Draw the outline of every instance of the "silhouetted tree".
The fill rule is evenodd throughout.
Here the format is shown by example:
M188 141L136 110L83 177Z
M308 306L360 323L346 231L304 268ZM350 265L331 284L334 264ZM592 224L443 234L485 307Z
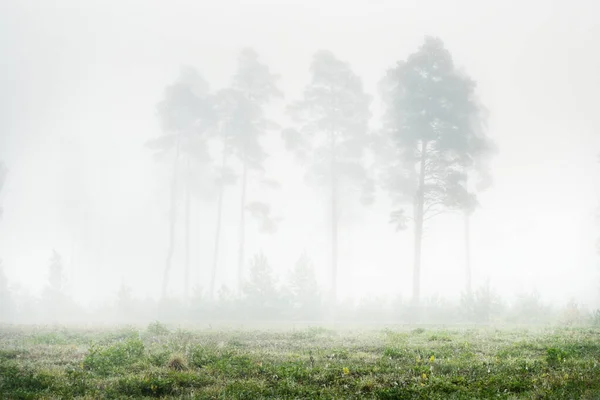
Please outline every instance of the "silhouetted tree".
M170 192L169 235L169 241L162 285L162 295L165 296L168 285L168 281L175 244L175 234L177 210L177 197L179 186L181 157L185 157L185 164L188 186L191 166L193 162L207 163L209 158L206 140L208 133L215 123L212 102L208 92L208 85L193 67L183 67L180 76L176 82L166 88L164 99L158 104L158 112L162 126L163 134L159 138L149 141L146 146L156 151L155 158L160 160L168 155L172 155L173 167ZM189 291L189 270L190 236L189 231L190 211L189 186L186 188L185 217L186 246L185 277L186 298Z
M405 61L400 62L388 72L381 84L382 92L386 107L383 133L391 145L386 154L392 158L384 183L397 203L412 203L414 230L413 301L418 304L420 296L421 253L424 222L448 210L472 210L476 203L475 194L466 189L467 172L477 156L487 149L486 138L481 137L477 124L480 119L480 107L474 97L475 83L455 68L451 55L438 38L427 37L423 45ZM392 211L392 221L402 228L408 218L403 208Z
M311 79L304 91L302 100L291 104L288 110L295 122L300 125L299 130L287 129L282 132L287 149L295 153L299 161L307 166L307 179L318 185L328 188L331 218L331 297L335 301L337 297L338 255L338 228L340 216L340 203L350 196L342 194L342 190L362 189L363 202L370 202L373 186L364 166L365 149L368 144L368 129L370 97L364 92L361 79L352 71L349 64L339 60L331 52L321 50L314 55L311 65Z
M266 118L264 108L272 99L283 97L276 85L278 76L271 73L268 67L260 62L257 53L251 49L244 49L238 59L238 66L230 89L226 89L222 94L222 98L227 99L221 115L224 119L223 129L225 154L230 151L241 163L241 192L239 238L238 263L238 288L242 289L245 240L245 217L247 209L247 192L248 172L253 171L263 171L263 163L267 155L260 142L260 136L268 130L277 128L276 124Z

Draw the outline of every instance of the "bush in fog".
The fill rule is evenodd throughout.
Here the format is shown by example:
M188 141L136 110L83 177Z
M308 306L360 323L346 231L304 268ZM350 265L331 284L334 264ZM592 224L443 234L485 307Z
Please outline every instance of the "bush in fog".
M552 308L550 306L543 303L538 292L536 291L528 294L522 293L517 296L517 298L508 311L506 318L506 322L519 323L537 323L552 322L555 318Z
M244 285L242 294L246 309L248 310L250 316L262 319L269 319L282 316L285 307L282 294L277 286L276 279L266 257L262 254L257 254L252 260L249 277Z
M316 279L314 267L306 254L303 254L297 262L291 274L287 288L291 309L291 316L296 319L314 320L320 318L322 305L322 294Z
M146 329L146 333L151 336L162 336L170 334L170 330L163 324L158 321L154 321L149 324L148 325Z
M215 306L215 313L216 319L233 319L237 318L242 315L239 310L239 300L234 293L228 286L224 285L218 290L217 297L217 302Z
M572 298L562 310L561 317L561 322L565 324L570 325L577 324L583 322L586 314L585 310L581 308L579 304Z
M480 323L489 322L493 320L500 315L503 310L503 305L499 296L493 290L487 281L486 284L477 289L475 292L469 293L462 293L460 303L460 311L464 320L471 322L476 322Z
M460 319L460 312L456 304L445 299L436 294L427 298L422 302L421 311L421 316L417 319L421 322L438 324L457 323Z

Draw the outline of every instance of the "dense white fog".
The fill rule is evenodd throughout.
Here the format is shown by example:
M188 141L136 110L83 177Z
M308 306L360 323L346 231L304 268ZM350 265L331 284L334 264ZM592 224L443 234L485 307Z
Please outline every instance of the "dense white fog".
M418 50L426 36L440 37L458 67L477 83L476 96L489 112L487 133L498 149L488 162L493 185L477 195L480 205L471 218L471 258L474 289L487 282L505 299L536 291L547 302L563 305L572 299L591 308L600 305L600 269L596 246L598 235L600 124L596 95L600 89L600 27L596 21L600 8L593 0L561 1L385 1L189 1L3 0L0 11L0 158L10 170L0 196L0 257L10 287L37 295L46 287L53 248L62 256L70 296L85 305L113 301L122 284L131 287L134 296L160 298L169 237L170 162L156 162L145 143L162 135L157 106L164 98L166 88L178 80L182 66L194 66L213 93L230 85L242 48L252 48L272 73L280 76L277 84L283 95L265 107L266 116L281 126L260 136L267 156L263 173L252 172L246 200L268 202L276 231L262 233L260 222L246 212L244 270L247 275L252 258L262 251L282 283L304 251L312 261L319 282L326 292L330 285L330 202L327 188L311 185L305 178L305 169L285 147L280 131L294 125L285 108L301 98L310 77L310 64L317 50L328 50L351 67L371 98L369 132L380 130L384 108L378 85L388 69ZM380 296L411 298L413 266L413 227L397 233L389 221L393 207L387 192L377 185L374 204L363 206L349 195L340 206L338 299ZM462 213L446 213L427 222L422 249L421 295L458 299L464 288L465 245ZM208 288L213 260L218 191L213 185L198 183L191 193L191 287ZM241 194L239 181L225 189L216 285L236 289ZM174 253L167 292L179 298L184 295L184 197L179 198ZM279 188L260 184L262 178L279 182Z

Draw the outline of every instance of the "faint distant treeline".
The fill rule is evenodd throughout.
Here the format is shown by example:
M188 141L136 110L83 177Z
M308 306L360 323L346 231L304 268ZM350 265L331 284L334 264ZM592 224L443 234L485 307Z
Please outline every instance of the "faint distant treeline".
M249 276L239 294L222 286L216 299L208 297L205 290L197 288L187 303L174 297L159 300L135 298L125 284L115 295L103 305L90 310L77 305L69 295L70 287L65 276L60 255L54 252L48 267L48 282L40 296L34 296L9 284L0 267L0 323L67 324L145 324L157 320L167 323L208 328L212 326L250 327L273 326L284 328L295 326L338 324L350 325L431 324L437 325L469 323L498 324L600 324L600 310L590 311L572 301L562 307L552 307L544 303L537 293L522 294L515 301L508 303L502 300L489 285L482 286L469 295L465 293L457 303L435 296L425 299L417 310L412 302L407 302L401 297L372 297L357 301L344 301L334 304L328 304L314 276L314 269L306 254L299 259L286 282L278 282L265 256L260 254L253 257Z

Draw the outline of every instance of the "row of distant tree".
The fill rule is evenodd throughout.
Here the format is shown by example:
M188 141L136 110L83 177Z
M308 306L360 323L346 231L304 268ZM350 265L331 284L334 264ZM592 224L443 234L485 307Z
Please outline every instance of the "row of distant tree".
M364 204L372 203L375 189L379 185L389 193L395 205L389 216L398 230L413 225L414 233L413 301L419 302L422 240L425 223L440 213L450 210L464 212L467 241L469 232L468 218L477 206L476 192L485 188L490 180L486 165L495 148L486 133L486 110L477 100L474 81L455 66L451 55L439 38L427 37L420 48L390 69L380 82L381 98L385 106L380 129L371 129L371 97L364 90L361 79L346 62L339 60L331 51L317 51L310 65L310 78L301 98L288 104L286 108L291 123L284 127L268 118L267 107L271 101L284 97L277 85L277 77L253 50L245 49L239 56L237 69L229 87L211 92L207 83L192 66L183 68L177 81L166 88L163 100L157 105L163 134L147 143L159 160L168 160L172 169L170 211L170 235L163 280L163 297L166 293L173 259L180 192L184 193L185 276L188 283L190 271L190 198L194 187L212 187L218 191L217 220L209 294L215 295L215 278L218 267L224 189L238 181L241 187L238 260L238 287L242 287L244 261L246 213L258 217L266 231L272 229L275 222L268 204L248 201L246 188L250 179L261 179L264 185L273 184L264 165L267 154L260 137L269 132L279 133L287 149L305 169L308 181L327 189L327 204L330 209L331 283L330 296L337 299L339 208L341 203L359 200ZM471 292L471 272L467 253L466 274L466 291ZM189 299L189 282L184 293Z
M23 323L105 323L138 324L158 320L174 324L185 323L199 325L216 323L258 325L266 323L295 324L311 324L335 321L342 323L425 323L436 324L459 323L587 323L600 324L600 311L590 312L573 301L558 309L545 304L537 293L522 294L511 304L502 301L489 285L483 285L470 294L464 293L459 302L453 302L435 296L424 299L419 310L399 297L393 299L379 296L363 299L358 302L346 301L334 305L328 304L316 279L314 267L306 254L301 256L285 281L278 281L266 257L261 254L253 256L248 276L238 294L225 287L221 287L216 298L208 298L205 292L197 288L187 303L173 298L164 298L158 302L134 297L129 287L123 284L118 291L99 309L85 310L71 298L69 283L65 275L62 257L54 250L47 269L47 283L39 297L10 286L0 266L0 323L12 322Z
M197 289L188 304L175 303L165 298L162 308L167 308L170 315L177 315L183 319L190 318L192 314L184 315L189 309L197 311L192 319L198 320L219 319L218 315L227 315L231 318L239 317L244 313L253 318L285 318L309 320L317 320L322 316L323 300L320 287L318 286L314 269L308 257L303 255L292 270L284 288L279 283L265 256L259 253L252 260L248 279L244 281L240 297L226 287L222 287L217 300L207 299L202 290ZM74 300L71 295L71 288L65 273L64 263L60 254L54 250L47 267L47 282L39 298L19 289L11 288L0 263L0 322L15 321L73 322L86 320L85 312ZM120 322L134 321L140 318L155 318L160 316L160 310L144 301L134 298L129 287L123 283L113 299L116 313L111 317L122 317ZM230 314L222 313L228 309Z

